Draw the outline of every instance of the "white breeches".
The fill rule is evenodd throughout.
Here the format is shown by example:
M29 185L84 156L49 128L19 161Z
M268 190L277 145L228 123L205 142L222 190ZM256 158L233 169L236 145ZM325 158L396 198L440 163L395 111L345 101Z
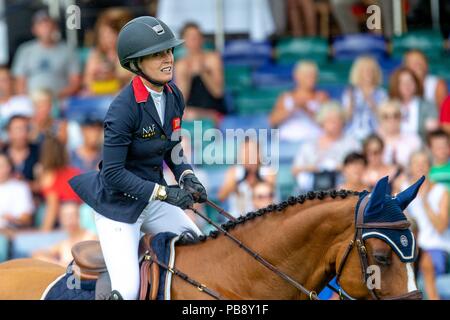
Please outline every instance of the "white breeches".
M140 286L140 276L138 258L138 249L141 233L149 233L156 234L162 232L171 232L178 234L188 230L194 231L196 234L201 235L201 231L185 213L182 209L162 201L157 200L150 201L136 222L132 224L114 221L95 212L95 218L96 226L103 254L111 281L112 290L117 290L125 300L132 300L138 298Z

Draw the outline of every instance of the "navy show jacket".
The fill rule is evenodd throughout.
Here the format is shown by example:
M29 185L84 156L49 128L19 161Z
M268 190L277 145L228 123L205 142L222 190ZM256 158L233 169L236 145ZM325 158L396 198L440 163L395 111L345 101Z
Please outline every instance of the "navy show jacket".
M184 108L184 101L180 90L172 83L166 84L164 88L166 99L164 125L162 125L152 98L140 77L135 77L130 84L123 89L110 105L104 120L104 135L103 158L99 165L100 171L91 171L72 178L69 183L73 189L80 197L84 201L98 213L116 221L134 223L147 205L155 188L155 183L162 185L167 185L163 175L163 160L173 172L177 182L185 170L192 170L191 166L185 162L179 164L174 163L171 154L174 147L181 142L181 138L172 139L172 133L180 129ZM177 152L181 157L183 153L181 146L177 146Z

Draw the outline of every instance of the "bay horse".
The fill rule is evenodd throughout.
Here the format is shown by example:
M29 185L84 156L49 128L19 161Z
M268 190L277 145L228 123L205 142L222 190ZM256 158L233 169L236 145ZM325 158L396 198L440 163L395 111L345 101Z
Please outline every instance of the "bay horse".
M358 231L355 214L363 196L367 197L363 218L370 217L386 228L391 222L391 212L385 219L385 213L392 209L406 219L402 212L415 197L423 179L394 197L390 195L387 176L378 182L371 193L362 193L345 190L307 193L250 213L234 222L225 223L222 227L269 261L274 266L309 289L319 292L339 273L339 284L353 299L371 299L376 298L411 297L417 290L411 261L406 263L388 240L381 237L373 237L362 240L368 265L375 265L381 270L380 287L371 291L361 277L361 246L353 245ZM275 274L269 271L225 236L213 231L209 236L202 236L197 243L177 246L176 268L228 299L308 299L307 295L300 292ZM66 271L63 267L32 259L17 259L0 264L0 299L39 299L49 284ZM208 299L212 298L176 276L172 278L171 299ZM401 238L404 245L408 240L415 244L414 238ZM413 247L415 257L417 248Z

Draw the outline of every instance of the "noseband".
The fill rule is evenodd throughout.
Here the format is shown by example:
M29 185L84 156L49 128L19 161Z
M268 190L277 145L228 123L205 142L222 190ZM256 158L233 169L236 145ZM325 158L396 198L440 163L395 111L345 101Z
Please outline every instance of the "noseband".
M378 222L364 223L364 212L369 200L369 196L368 194L359 200L355 220L355 233L346 250L336 273L336 282L341 289L342 287L339 283L339 281L342 271L353 248L356 248L359 257L363 284L367 287L371 295L374 300L422 300L422 294L418 289L405 294L392 297L380 297L377 293L374 288L369 288L367 285L367 281L370 276L367 270L369 265L368 262L367 251L363 237L363 229L375 228L382 229L396 229L403 230L409 228L410 224L408 221L390 222ZM342 289L338 290L331 288L335 291L338 291L341 299L356 300L348 294Z

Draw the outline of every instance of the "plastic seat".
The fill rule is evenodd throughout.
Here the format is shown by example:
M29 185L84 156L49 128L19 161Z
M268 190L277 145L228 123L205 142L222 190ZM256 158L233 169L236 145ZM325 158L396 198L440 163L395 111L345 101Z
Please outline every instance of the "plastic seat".
M383 59L387 57L387 46L386 41L383 37L379 35L369 34L364 34L353 34L336 37L333 42L332 46L334 59L339 60L352 60L356 59L359 55L370 55L378 59Z
M8 238L1 234L0 235L0 263L7 260L9 257L9 242Z
M293 65L275 65L271 64L262 66L256 70L252 74L252 82L254 86L258 88L273 87L293 87L294 85L293 75L292 75L294 67Z
M74 96L67 99L65 107L65 115L67 119L79 122L87 116L94 118L103 120L110 105L114 98L113 96L104 96L82 97Z
M329 51L327 39L318 37L304 37L300 38L287 38L281 39L275 47L276 51L277 63L284 64L293 64L300 60L312 60L318 63L325 63L328 59Z
M287 164L280 164L279 170L277 176L277 182L276 184L280 195L280 199L283 200L287 199L289 196L293 194L295 187L295 180L292 174L292 166Z
M231 64L246 65L256 67L270 62L272 58L272 48L269 42L257 42L246 40L234 40L226 42L223 54L223 59L225 64Z
M225 80L225 88L233 92L238 90L247 89L251 87L252 83L251 68L248 66L231 65L227 65L224 72Z
M415 31L411 31L400 36L394 36L392 40L392 56L398 58L403 58L404 53L412 49L417 49L422 51L428 58L433 59L438 59L442 58L444 54L443 45L443 38L440 32L429 30L417 30Z
M275 88L271 89L256 89L240 92L237 96L235 100L235 104L236 110L238 114L245 115L263 113L269 113L273 108L277 98L281 93L285 91L285 88Z

